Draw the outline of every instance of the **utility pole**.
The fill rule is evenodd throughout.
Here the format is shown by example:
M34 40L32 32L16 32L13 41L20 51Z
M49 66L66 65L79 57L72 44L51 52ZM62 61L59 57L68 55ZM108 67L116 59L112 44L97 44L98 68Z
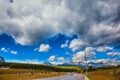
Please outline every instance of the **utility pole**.
M85 50L85 58L86 70L86 76L87 74L87 55Z

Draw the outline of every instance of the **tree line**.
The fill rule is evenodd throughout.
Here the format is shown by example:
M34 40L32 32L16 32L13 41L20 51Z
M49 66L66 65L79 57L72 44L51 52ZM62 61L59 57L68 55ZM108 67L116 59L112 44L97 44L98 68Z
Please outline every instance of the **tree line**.
M28 69L41 70L49 71L60 72L78 72L78 70L76 69L68 69L70 68L66 69L68 68L63 68L52 66L43 65L39 64L32 64L18 63L12 63L4 62L0 62L0 68L5 67L17 69Z

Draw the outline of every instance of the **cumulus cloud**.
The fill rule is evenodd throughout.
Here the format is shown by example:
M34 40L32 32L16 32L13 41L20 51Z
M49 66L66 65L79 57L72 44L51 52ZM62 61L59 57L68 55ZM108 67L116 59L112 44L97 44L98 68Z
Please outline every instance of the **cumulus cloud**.
M0 51L4 52L8 52L8 50L4 47L3 46L0 50Z
M101 46L97 48L97 51L100 52L106 52L108 50L113 50L113 47L105 46Z
M56 58L56 56L54 55L51 56L47 59L50 61L54 61Z
M57 60L61 62L64 62L65 60L65 58L63 57L58 57Z
M39 48L39 52L48 52L50 49L51 48L49 44L41 44ZM36 50L35 48L34 50Z
M120 52L108 52L107 55L110 56L114 57L115 56L119 56L120 58Z
M69 40L66 40L64 44L61 45L61 48L67 48L68 46L68 44Z
M53 55L49 57L48 60L49 61L56 62L61 63L59 62L64 62L65 60L65 58L63 57L58 57L54 55Z
M11 49L11 54L17 55L15 54L19 53L16 51L12 51Z
M88 42L90 46L94 45L98 45L114 43L119 42L120 38L120 23L119 25L120 19L120 0L91 0L93 1L87 0L49 0L27 0L23 1L19 0L15 0L12 4L7 0L0 0L0 9L1 13L0 18L0 34L4 33L9 35L13 37L17 43L19 43L23 45L29 45L34 44L44 39L57 34L57 33L61 33L66 35L77 34L84 40L82 41Z
M92 47L86 47L84 52L86 53L86 58L89 59L94 57L96 53L94 51L96 50Z
M85 51L81 51L76 53L77 54L74 54L72 59L74 63L75 62L81 62L85 61L85 58L87 60L94 57L95 55L94 48L90 47L86 47L88 48L85 48Z
M73 39L70 43L69 48L71 48L73 52L74 51L79 50L85 46L86 44L87 43L79 39Z
M82 50L82 52L77 52L75 55L74 53L73 59L72 57L73 62L81 62L85 60L85 54Z

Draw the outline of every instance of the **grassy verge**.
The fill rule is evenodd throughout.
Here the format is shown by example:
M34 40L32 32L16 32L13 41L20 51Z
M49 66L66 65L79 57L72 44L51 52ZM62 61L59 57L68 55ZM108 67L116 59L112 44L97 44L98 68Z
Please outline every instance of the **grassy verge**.
M89 73L87 76L89 80L95 80Z
M96 71L90 72L89 71L90 76L91 76L96 80L120 80L120 68L117 68L115 69L102 70L102 69Z

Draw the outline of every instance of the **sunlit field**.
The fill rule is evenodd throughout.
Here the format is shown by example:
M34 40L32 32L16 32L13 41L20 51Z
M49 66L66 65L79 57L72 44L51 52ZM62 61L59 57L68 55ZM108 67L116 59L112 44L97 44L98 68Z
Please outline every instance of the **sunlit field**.
M89 72L89 76L92 77L92 80L120 80L120 68L116 68L118 69L114 69L102 70L103 69L91 72Z
M67 74L67 72L80 72L82 69L80 67L74 66L51 66L36 64L30 64L14 63L0 63L0 80L26 80L40 78L45 78L50 77L61 76Z
M0 69L0 80L27 80L39 78L53 77L57 76L61 76L67 74L64 72L49 72L45 71L35 70L21 69Z

